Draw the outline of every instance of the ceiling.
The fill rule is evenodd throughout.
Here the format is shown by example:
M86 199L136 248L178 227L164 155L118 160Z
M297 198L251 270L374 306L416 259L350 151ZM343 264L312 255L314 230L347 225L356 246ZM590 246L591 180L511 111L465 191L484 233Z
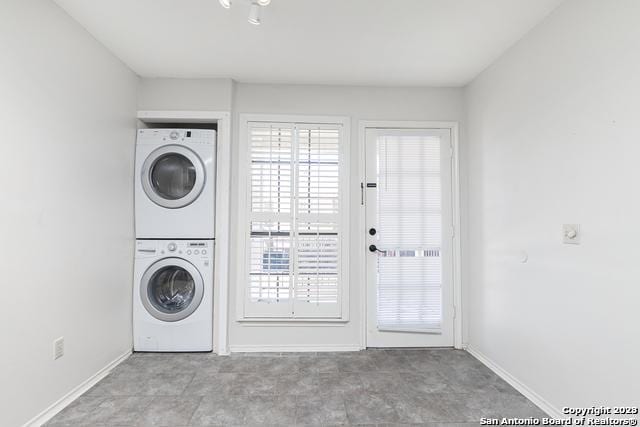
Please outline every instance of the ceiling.
M263 10L262 25L254 26L247 22L249 0L235 0L232 9L223 9L216 0L53 0L138 74L145 77L230 78L244 82L405 86L464 86L555 8L563 0L274 0Z

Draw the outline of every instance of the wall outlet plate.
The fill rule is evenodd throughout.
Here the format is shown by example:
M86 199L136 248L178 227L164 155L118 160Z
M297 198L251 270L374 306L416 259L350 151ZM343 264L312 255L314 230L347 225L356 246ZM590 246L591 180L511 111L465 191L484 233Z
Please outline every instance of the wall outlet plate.
M55 339L53 343L54 351L54 355L53 353L54 360L61 358L64 354L64 337L62 337Z
M580 225L578 224L563 224L562 230L563 242L565 244L580 244L581 240Z

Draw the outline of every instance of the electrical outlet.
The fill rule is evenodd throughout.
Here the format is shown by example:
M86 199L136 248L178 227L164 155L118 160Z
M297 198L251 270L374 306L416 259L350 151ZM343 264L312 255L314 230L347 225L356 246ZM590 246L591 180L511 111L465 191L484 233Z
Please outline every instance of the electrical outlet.
M54 355L53 353L54 360L61 358L64 354L64 337L61 337L53 341L54 351Z

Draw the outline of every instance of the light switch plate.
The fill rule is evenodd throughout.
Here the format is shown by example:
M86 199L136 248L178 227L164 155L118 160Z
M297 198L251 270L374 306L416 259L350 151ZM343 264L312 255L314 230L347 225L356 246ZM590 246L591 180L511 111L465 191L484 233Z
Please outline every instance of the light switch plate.
M563 235L563 244L580 244L581 240L580 225L578 224L563 224L562 237Z

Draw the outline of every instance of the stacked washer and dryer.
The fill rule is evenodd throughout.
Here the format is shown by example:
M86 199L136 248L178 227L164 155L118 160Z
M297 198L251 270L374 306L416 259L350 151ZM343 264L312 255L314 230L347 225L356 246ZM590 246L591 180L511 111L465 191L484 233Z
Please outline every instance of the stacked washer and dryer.
M215 130L190 129L140 129L137 136L135 174L135 220L136 238L133 301L134 351L182 352L187 351L211 351L213 346L213 297L215 218L215 170L216 134Z

